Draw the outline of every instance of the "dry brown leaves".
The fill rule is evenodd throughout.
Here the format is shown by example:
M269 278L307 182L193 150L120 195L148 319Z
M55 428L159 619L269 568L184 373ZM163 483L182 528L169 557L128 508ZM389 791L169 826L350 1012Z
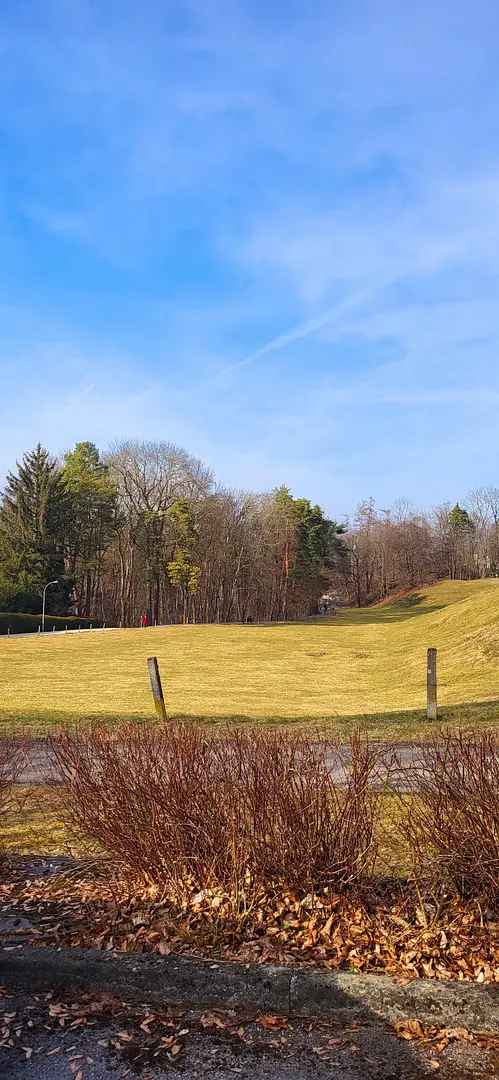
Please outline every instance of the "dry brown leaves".
M82 1045L93 1045L106 1050L110 1058L130 1066L130 1073L136 1074L155 1066L162 1069L182 1059L191 1041L204 1032L213 1039L210 1049L210 1060L222 1041L251 1048L266 1046L286 1052L287 1041L282 1032L289 1026L287 1017L232 1010L213 1009L201 1012L177 1006L152 1006L132 1004L108 993L86 993L73 1000L70 992L63 994L28 995L28 1003L10 995L7 988L0 988L0 1050L5 1048L28 1060L33 1056L51 1057L58 1054L61 1076L66 1067L76 1080L84 1080L88 1066L94 1065L94 1058L81 1051ZM94 1033L94 1044L76 1042L77 1035L83 1032Z
M290 1021L288 1017L271 1014L218 1009L200 1011L176 1006L151 1006L126 1002L111 994L81 994L76 1001L70 994L29 995L22 1001L10 996L7 988L0 988L0 1047L28 1061L57 1055L61 1077L68 1071L75 1080L84 1080L95 1059L89 1055L104 1047L112 1063L119 1062L127 1068L125 1075L149 1074L151 1067L166 1068L182 1060L203 1032L213 1040L208 1046L210 1062L224 1041L254 1051L271 1047L281 1055L311 1052L325 1062L333 1061L343 1054L358 1056L366 1063L378 1061L365 1055L372 1052L372 1033L368 1044L362 1044L361 1031L370 1027L366 1020L344 1023L329 1019L301 1020ZM499 1037L471 1032L463 1027L449 1028L425 1027L418 1019L405 1019L395 1024L393 1030L400 1039L414 1044L425 1056L430 1069L438 1071L441 1063L439 1058L452 1042L473 1044L486 1054L499 1051ZM82 1032L93 1033L93 1042L78 1040ZM387 1052L381 1035L381 1054Z
M256 1021L258 1024L267 1030L274 1030L276 1029L281 1030L287 1028L288 1024L288 1020L286 1016L270 1015L266 1014L258 1017Z
M417 1043L419 1047L427 1050L430 1054L429 1064L433 1071L437 1071L441 1068L438 1056L444 1052L451 1042L462 1042L473 1043L480 1047L484 1052L497 1052L499 1048L499 1035L473 1032L464 1027L456 1027L452 1028L433 1026L426 1027L417 1019L405 1019L397 1022L393 1025L396 1033L402 1040Z
M0 1047L16 1050L28 1060L34 1055L45 1054L48 1058L59 1054L76 1080L84 1080L86 1067L95 1063L88 1055L77 1052L77 1045L71 1043L76 1034L83 1029L103 1028L112 1032L108 1038L98 1040L98 1045L132 1066L134 1071L152 1063L164 1065L176 1059L183 1051L189 1029L182 1026L183 1009L165 1008L152 1012L141 1006L133 1007L110 994L84 994L77 1000L71 1000L66 996L57 999L53 993L31 996L31 1003L23 1008L11 1008L7 990L3 989L0 1005ZM50 1049L46 1050L47 1032L56 1037L56 1044Z
M168 955L171 951L244 961L311 964L328 968L387 973L404 982L416 978L468 980L483 983L499 982L499 924L483 916L477 906L450 899L436 911L430 904L425 910L409 890L400 888L383 896L337 896L326 894L302 897L291 894L261 896L244 914L236 913L230 896L205 890L184 897L182 903L167 897L155 900L143 892L132 895L123 883L73 879L62 876L45 881L13 882L0 886L0 915L18 916L31 923L32 930L23 930L17 941L60 947L76 947ZM10 934L6 947L16 947L16 935Z

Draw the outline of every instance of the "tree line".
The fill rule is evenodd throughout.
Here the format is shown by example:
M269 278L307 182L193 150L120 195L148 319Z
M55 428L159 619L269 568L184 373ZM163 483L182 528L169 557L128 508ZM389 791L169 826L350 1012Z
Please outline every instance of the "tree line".
M251 621L298 618L317 610L317 600L326 587L339 553L343 529L306 498L294 498L285 486L262 495L220 489L204 464L184 450L169 443L123 441L102 454L92 442L80 442L59 461L40 445L28 452L7 477L0 507L0 610L39 612L43 588L50 581L57 581L47 593L47 610L54 614L72 613L111 625L136 625L145 612L150 623Z
M217 486L209 469L185 450L166 442L119 442L102 454L92 442L80 442L59 461L40 445L27 453L7 477L0 505L0 610L39 613L44 585L56 581L47 594L47 610L53 614L72 614L110 625L136 625L145 612L150 623L257 621L301 618L315 613L323 592L360 606L382 598L399 589L415 587L444 577L473 578L499 574L499 488L480 488L471 494L464 505L444 505L424 514L402 502L380 511L372 500L360 504L351 525L339 524L305 498L295 498L285 485L265 494L230 491Z
M499 576L499 489L491 486L476 489L467 496L464 505L445 503L428 512L416 511L403 499L388 509L378 509L373 499L360 503L353 522L346 535L344 549L332 576L336 590L351 603L360 606L382 599L396 592L431 583L442 578L469 579Z

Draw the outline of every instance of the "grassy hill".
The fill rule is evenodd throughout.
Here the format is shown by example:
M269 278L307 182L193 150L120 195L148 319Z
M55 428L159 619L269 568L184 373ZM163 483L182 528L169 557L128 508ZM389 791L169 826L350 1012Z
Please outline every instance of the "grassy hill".
M495 723L499 718L499 579L479 582L443 582L390 605L344 610L335 617L294 624L181 626L69 634L0 639L0 724L5 731L24 723L43 731L57 721L88 717L149 716L153 713L145 660L152 653L159 658L167 704L171 714L215 720L233 716L271 722L330 720L342 735L359 723L380 737L408 737L429 730L424 718L427 646L439 648L439 696L444 720Z

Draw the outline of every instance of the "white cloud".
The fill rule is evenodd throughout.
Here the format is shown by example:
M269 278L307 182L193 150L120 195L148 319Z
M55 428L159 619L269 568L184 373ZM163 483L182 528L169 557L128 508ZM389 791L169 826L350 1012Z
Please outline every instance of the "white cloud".
M444 382L452 381L463 357L454 358L454 370L450 365L457 346L467 344L474 351L478 342L497 350L496 310L499 298L496 274L496 255L499 244L499 172L459 180L441 180L409 207L385 204L376 213L355 201L336 214L308 216L302 211L288 211L277 220L261 221L239 251L239 258L256 274L274 283L277 271L282 288L291 288L297 305L306 317L231 365L232 371L247 367L308 339L327 345L354 338L361 356L364 343L392 339L400 354L400 377L416 364L418 377L424 379L440 368ZM352 393L356 393L357 381L352 382ZM450 386L449 395L459 393ZM396 398L403 405L403 395Z
M283 21L281 8L213 0L99 6L83 0L49 0L38 12L12 6L2 24L0 82L4 99L3 131L14 162L1 195L6 293L21 312L4 320L4 366L13 389L17 368L24 385L3 427L4 456L39 437L57 449L82 436L104 443L123 434L173 438L205 457L232 483L270 483L293 477L320 497L343 471L349 482L394 468L391 427L404 415L413 447L448 455L448 473L461 456L451 440L451 419L469 452L473 423L490 439L487 419L498 406L496 256L499 244L499 156L492 135L497 126L495 11L489 2L404 5L391 0L354 5L290 4ZM67 282L61 279L71 245ZM33 314L35 303L43 309L39 324Z

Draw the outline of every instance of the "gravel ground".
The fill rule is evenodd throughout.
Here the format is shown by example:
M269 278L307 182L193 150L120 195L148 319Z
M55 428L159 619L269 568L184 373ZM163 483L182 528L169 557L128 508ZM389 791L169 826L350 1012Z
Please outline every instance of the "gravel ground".
M6 1080L62 1080L108 1080L140 1077L144 1080L160 1080L177 1076L190 1080L204 1077L214 1080L336 1080L413 1080L437 1074L446 1080L469 1080L497 1076L498 1061L476 1043L454 1042L442 1053L397 1038L393 1031L376 1022L345 1026L335 1021L292 1020L217 1010L206 1011L172 1008L156 1008L127 1004L108 995L12 995L5 986L0 995L0 1076Z

